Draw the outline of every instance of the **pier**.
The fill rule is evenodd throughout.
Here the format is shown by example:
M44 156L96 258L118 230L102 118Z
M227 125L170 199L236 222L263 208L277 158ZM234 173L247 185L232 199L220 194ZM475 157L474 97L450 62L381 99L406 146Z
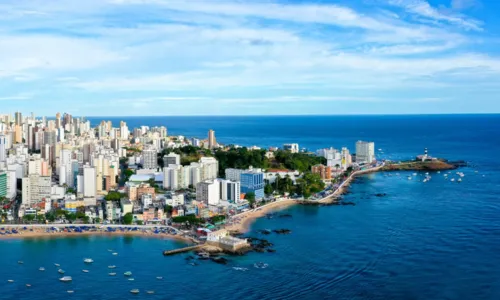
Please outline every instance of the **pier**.
M199 249L205 245L195 245L193 246L189 246L187 247L170 250L167 250L163 251L163 255L166 256L168 256L186 252L188 252Z

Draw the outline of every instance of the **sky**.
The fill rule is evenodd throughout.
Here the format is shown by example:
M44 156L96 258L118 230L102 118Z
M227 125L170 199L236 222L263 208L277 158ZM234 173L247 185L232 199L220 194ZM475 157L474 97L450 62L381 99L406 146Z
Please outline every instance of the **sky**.
M223 115L369 114L488 113L500 113L500 1L478 0L224 0L0 0L0 114L18 111L47 116L65 112L80 116Z

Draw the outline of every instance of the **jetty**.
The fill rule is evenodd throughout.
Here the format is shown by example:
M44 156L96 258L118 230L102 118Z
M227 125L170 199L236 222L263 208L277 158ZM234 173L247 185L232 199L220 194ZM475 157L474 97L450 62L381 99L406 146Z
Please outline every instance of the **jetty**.
M180 248L171 250L167 250L163 251L163 255L166 256L168 256L186 252L188 252L200 249L205 245L197 245Z

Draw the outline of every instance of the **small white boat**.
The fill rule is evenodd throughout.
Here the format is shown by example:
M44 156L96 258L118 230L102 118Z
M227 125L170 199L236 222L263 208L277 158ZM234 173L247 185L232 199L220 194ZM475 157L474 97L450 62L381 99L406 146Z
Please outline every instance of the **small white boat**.
M408 176L408 180L412 180L412 177L410 176Z
M136 279L132 278L127 279L130 281L134 281Z
M45 268L43 267L41 267L40 266L39 271L45 271Z
M151 291L146 291L147 294L154 294L154 291L150 290Z
M94 262L93 259L89 258L85 258L84 261L85 263L89 264Z
M109 276L116 276L116 273L112 272L113 273L108 273Z
M419 175L416 173L411 174L414 176L415 176Z
M113 252L113 250L112 249L108 249L109 252Z
M89 270L84 269L83 271L82 269L82 272L87 273L89 273Z
M10 282L8 283L13 283L15 281L10 279L6 281Z
M426 179L425 177L423 180L424 183L428 181L427 177Z
M61 274L64 274L66 272L64 270L60 269L57 271Z
M133 294L138 294L140 292L139 289L132 289L130 292Z
M164 278L160 276L159 276L157 277L156 278L156 279L161 280Z
M454 182L455 180L453 177L450 181Z
M117 267L115 265L111 265L107 267L110 269L113 269Z
M442 171L437 171L438 174L442 173L440 172Z
M18 261L18 264L23 264L25 262L22 261Z
M31 284L26 284L26 287L31 287Z
M67 293L71 294L75 292L73 290L69 290L68 289Z
M114 255L115 255L115 256L119 254L115 252L111 254Z
M131 276L132 274L132 272L128 271L123 274L126 276Z
M460 178L456 181L461 182L462 182L462 179Z
M68 282L72 281L72 277L70 276L65 276L59 279L59 280L63 282Z
M54 264L57 268L58 267L61 265L56 263Z

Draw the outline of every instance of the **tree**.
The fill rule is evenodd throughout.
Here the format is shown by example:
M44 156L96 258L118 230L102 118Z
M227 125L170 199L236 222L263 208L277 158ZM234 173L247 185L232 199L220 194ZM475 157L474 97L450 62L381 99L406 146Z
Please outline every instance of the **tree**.
M94 219L94 223L99 224L97 223L101 223L101 219L98 217Z
M167 205L164 206L164 212L170 214L172 213L173 209L173 207L172 206L167 204Z
M252 208L255 202L255 193L253 192L249 192L245 194L245 198L249 203Z
M35 215L29 214L31 215L25 215L23 218L24 220L30 222L34 220L35 219Z
M141 220L137 220L136 224L137 222L137 225L143 225L144 222Z
M124 224L130 225L131 224L132 224L133 219L133 215L132 213L128 213L123 216L123 220Z
M271 184L270 185L269 183L265 185L264 190L264 191L266 195L270 195L272 194L274 190Z
M121 198L122 194L118 192L114 191L111 191L104 197L106 201L119 201Z
M134 171L130 169L125 169L127 170L124 170L125 181L128 181L130 177L134 174Z

